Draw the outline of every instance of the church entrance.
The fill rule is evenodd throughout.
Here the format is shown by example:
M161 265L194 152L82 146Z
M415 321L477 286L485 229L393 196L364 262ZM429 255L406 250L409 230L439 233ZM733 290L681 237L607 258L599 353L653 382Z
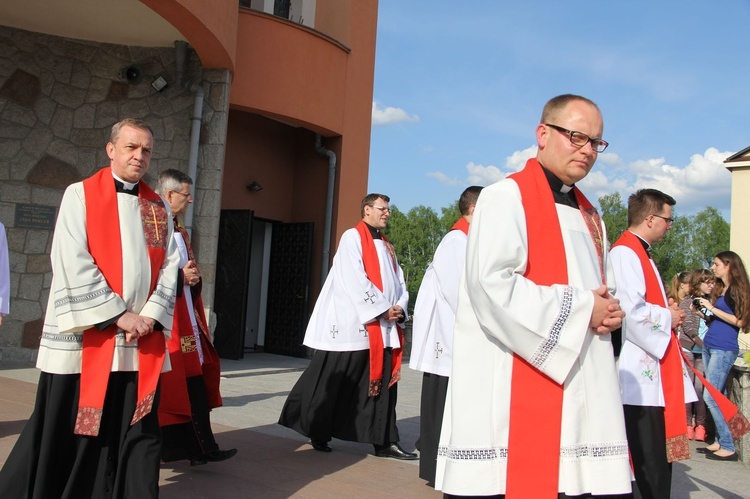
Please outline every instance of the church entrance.
M313 241L313 223L281 223L254 218L252 210L221 210L214 309L218 318L214 342L220 357L230 359L242 359L246 352L261 351L285 355L305 357L308 353L302 342L309 314L309 291Z

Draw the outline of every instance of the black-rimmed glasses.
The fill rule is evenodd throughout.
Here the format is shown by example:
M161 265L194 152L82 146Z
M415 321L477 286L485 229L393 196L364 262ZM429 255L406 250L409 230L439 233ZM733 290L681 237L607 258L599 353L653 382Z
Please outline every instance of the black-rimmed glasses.
M582 147L591 142L593 148L596 152L600 153L605 151L609 144L600 138L592 138L582 132L569 130L565 128L552 124L546 123L545 125L550 127L562 133L567 135L572 144L578 147Z
M660 218L664 220L670 225L673 223L674 219L669 217L665 217L660 215L652 214L652 216Z

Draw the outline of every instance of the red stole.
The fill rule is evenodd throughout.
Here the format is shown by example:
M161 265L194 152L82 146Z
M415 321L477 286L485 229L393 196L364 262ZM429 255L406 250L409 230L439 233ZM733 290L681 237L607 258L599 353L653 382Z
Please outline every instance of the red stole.
M384 346L379 319L376 319L366 325L369 343L370 377L368 396L376 396L380 394L383 374L383 358ZM363 265L368 278L382 293L383 289L382 279L377 251L370 230L363 220L356 227L361 239ZM391 378L387 388L389 388L400 380L400 376L404 339L401 326L397 325L398 336L401 347L393 349ZM389 250L395 271L397 266L394 254ZM390 244L382 233L382 239L386 246Z
M663 356L659 361L665 404L664 412L665 422L667 454L668 462L690 459L690 451L685 422L685 399L681 353L682 349L675 333L671 332L669 344ZM625 231L613 247L624 246L633 250L639 259L644 275L646 287L645 301L649 303L666 308L667 303L660 284L660 278L655 272L650 259L639 238L630 231Z
M469 225L470 225L468 221L462 216L461 216L455 223L451 228L450 230L459 230L463 232L464 234L468 236Z
M86 209L86 226L89 251L112 291L121 296L123 282L122 247L117 196L111 168L105 168L83 181ZM79 400L77 418L74 432L79 435L98 436L105 397L115 349L117 326L113 324L102 332L93 327L84 332ZM150 294L154 290L159 272L165 259L168 242L168 224L167 213L162 200L144 181L139 186L139 200L151 270ZM160 373L165 356L165 345L163 332L154 331L138 340L138 359L139 363L137 405L130 425L134 424L151 411Z
M558 488L562 409L564 388L520 357L514 353L512 372L506 495L509 499L518 498L547 498L558 497ZM527 229L528 249L528 262L524 277L541 286L568 283L567 263L562 233L553 195L541 166L536 159L529 159L523 171L508 176L518 184L521 195ZM593 223L586 222L591 232L593 225L599 225L599 218L594 208L578 189L573 189L584 219L593 218ZM592 237L595 245L602 245L601 238Z
M201 365L185 295L176 296L173 327L171 337L167 342L172 370L161 375L161 387L158 413L160 426L164 426L188 422L192 419L192 413L187 386L186 378L202 375L206 388L209 409L222 406L219 388L220 380L220 363L218 355L212 343L211 343L200 292L203 281L190 289L195 317L200 334L204 361ZM177 217L174 221L175 230L181 233L186 245L189 260L195 261L187 232L184 227L178 225Z

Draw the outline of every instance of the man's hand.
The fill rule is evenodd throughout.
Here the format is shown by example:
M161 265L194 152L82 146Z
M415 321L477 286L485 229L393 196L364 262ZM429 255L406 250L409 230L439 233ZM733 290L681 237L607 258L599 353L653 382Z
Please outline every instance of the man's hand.
M402 320L405 316L404 311L402 307L398 305L394 305L381 315L382 318L389 321L398 321Z
M126 342L130 343L152 332L155 321L151 318L142 316L131 312L126 312L116 320L117 327L125 332Z
M677 304L674 299L670 298L668 304L668 308L670 312L671 318L671 328L676 329L683 323L685 316L685 312L681 310Z
M200 273L194 261L190 259L182 269L185 283L191 286L197 285L200 280Z
M615 299L609 292L605 284L596 289L591 292L594 294L594 306L592 312L590 324L595 333L600 335L607 334L621 327L625 313L620 309L619 300Z

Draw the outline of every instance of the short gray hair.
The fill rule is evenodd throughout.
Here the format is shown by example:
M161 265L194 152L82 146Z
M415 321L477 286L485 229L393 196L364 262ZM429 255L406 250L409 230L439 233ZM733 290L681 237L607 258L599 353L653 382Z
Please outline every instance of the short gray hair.
M159 176L157 187L157 192L164 197L170 191L180 191L183 183L190 185L194 184L191 177L181 171L174 169L166 169Z

